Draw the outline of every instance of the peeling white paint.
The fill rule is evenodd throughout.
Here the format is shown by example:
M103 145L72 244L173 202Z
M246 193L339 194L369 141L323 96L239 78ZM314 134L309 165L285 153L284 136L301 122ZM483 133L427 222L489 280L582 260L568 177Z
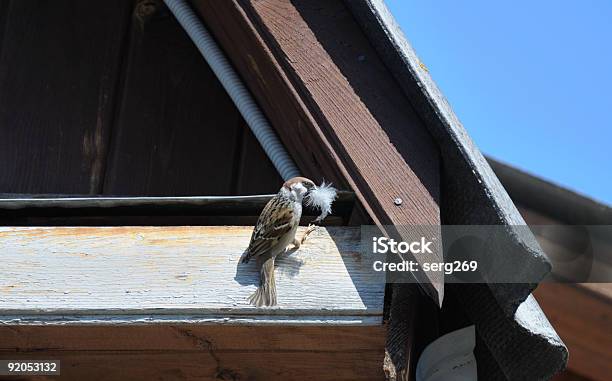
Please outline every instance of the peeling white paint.
M254 308L245 301L255 288L259 276L255 263L238 265L238 260L248 244L252 229L247 227L13 227L0 229L0 259L3 265L0 275L0 324L55 324L88 323L136 324L176 321L242 324L246 323L263 324L269 322L288 324L381 324L384 294L384 274L373 273L359 262L359 228L318 228L297 252L279 259L276 271L279 305L273 308Z

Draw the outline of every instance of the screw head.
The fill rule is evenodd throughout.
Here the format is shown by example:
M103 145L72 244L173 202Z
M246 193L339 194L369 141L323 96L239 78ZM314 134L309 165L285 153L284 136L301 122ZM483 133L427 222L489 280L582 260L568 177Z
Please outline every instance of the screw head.
M394 204L398 206L402 204L403 202L403 200L402 199L398 197L399 198L395 198L394 203Z

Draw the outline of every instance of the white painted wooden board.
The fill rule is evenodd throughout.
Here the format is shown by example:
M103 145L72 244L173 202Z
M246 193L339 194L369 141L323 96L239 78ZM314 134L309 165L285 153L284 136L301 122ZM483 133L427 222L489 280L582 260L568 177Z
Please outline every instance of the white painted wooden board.
M338 227L318 228L297 252L285 256L277 261L276 275L279 305L273 308L257 308L249 305L245 299L256 289L258 274L256 263L238 264L239 258L249 243L252 227L7 227L0 230L0 324L89 324L169 323L174 322L253 324L381 324L384 294L384 274L374 273L359 255L360 228Z

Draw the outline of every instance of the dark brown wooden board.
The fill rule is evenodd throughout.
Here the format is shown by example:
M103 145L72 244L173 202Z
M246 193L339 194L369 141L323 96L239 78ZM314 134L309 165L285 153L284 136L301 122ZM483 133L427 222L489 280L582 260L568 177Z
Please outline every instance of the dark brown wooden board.
M240 149L239 154L236 159L236 175L235 194L241 195L277 193L284 181L249 128L245 123L242 130L242 137L240 141Z
M327 326L239 326L217 325L151 325L130 327L112 326L0 326L0 359L59 359L61 363L61 380L113 380L118 379L141 380L315 380L382 380L382 358L384 351L384 326L349 327Z
M0 54L0 158L0 192L90 194L99 192L106 159L108 138L112 120L117 75L120 66L122 46L128 20L130 3L122 0L112 0L94 4L79 0L43 1L20 0L0 3L4 24Z
M293 134L279 134L279 136L295 160L303 174L316 181L323 177L334 182L343 189L347 189L347 182L335 163L335 157L329 145L318 146L312 144L314 140L310 136L309 128L315 123L296 93L289 83L278 63L259 35L239 4L235 1L220 1L196 0L193 4L206 25L214 36L218 43L242 78L274 128L282 125L293 130ZM293 144L287 146L287 139L291 139ZM297 152L298 142L301 148ZM308 156L303 151L310 152Z
M223 351L241 350L248 351L364 351L379 348L380 354L384 340L384 326L340 326L328 327L300 325L290 326L267 325L163 324L137 325L56 325L44 326L28 325L0 326L0 353L9 352L16 349L33 352L54 350L61 351L84 351L88 350L109 351L160 351L164 350L185 351L200 349L203 341L208 340L215 349Z
M612 346L612 303L610 299L592 291L584 284L561 284L543 283L533 292L536 299L559 335L568 348L570 354L567 368L572 372L596 381L608 380L612 372L612 354L610 350Z
M9 4L10 0L0 0L0 56L1 58L2 45L6 19L7 11Z
M257 352L239 351L210 353L206 348L199 351L163 351L153 352L145 351L117 352L80 351L60 352L55 351L43 352L20 352L15 355L4 356L4 359L18 360L57 359L61 360L61 375L59 379L79 381L84 380L122 380L139 381L162 380L201 381L238 380L262 381L314 380L319 381L368 381L383 380L380 354L371 351L361 352L319 352L297 351L293 352L261 351ZM58 376L23 376L12 380L57 380Z
M355 187L357 195L374 209L378 222L439 223L438 201L439 153L432 139L398 86L341 1L234 1L218 2L199 0L194 3L263 108L288 149L306 174L349 183ZM406 202L400 208L393 204L394 197L403 197Z
M370 193L368 203L372 209L382 208L384 213L376 212L379 222L437 224L439 220L438 202L439 198L439 153L435 144L398 85L382 63L348 10L341 1L258 1L249 3L260 26L268 37L287 58L283 63L288 74L324 130L325 134L340 154L342 163L349 171L356 187L364 194ZM398 196L407 202L399 207L392 202ZM279 128L291 129L288 125Z
M233 171L238 139L237 134L242 125L242 119L232 102L190 39L161 0L144 0L137 3L133 12L121 104L115 129L111 140L112 148L104 186L104 194L125 195L227 195L232 193Z

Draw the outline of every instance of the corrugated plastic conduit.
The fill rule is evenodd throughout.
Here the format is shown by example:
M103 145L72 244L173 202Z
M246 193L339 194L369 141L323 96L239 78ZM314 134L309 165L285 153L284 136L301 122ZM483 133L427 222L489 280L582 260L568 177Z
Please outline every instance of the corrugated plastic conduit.
M246 88L210 34L185 0L163 0L192 40L234 103L277 170L285 180L299 175L299 171L272 128Z

